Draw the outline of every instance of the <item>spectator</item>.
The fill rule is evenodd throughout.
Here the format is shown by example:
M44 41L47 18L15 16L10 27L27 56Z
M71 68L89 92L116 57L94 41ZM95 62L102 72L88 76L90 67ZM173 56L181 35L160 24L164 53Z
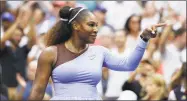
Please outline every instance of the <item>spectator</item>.
M127 20L125 24L124 29L126 31L127 35L127 39L125 40L127 40L126 45L126 47L130 48L131 50L134 49L137 43L138 37L140 35L141 27L141 17L137 15L134 15L134 14L130 16Z
M167 100L167 93L166 84L164 79L163 76L162 76L159 74L152 74L154 75L150 75L150 77L148 77L145 88L146 94L141 100Z
M29 97L33 82L33 80L34 80L37 68L37 61L35 60L33 61L31 61L28 66L27 71L28 80L26 84L26 86L19 86L18 88L17 95L17 99L15 100L28 100L28 96ZM51 84L48 84L46 88L46 92L44 98L44 100L49 100L52 96L52 88Z
M33 12L33 18L35 21L36 27L35 25L36 29L35 27L36 31L36 32L38 35L40 31L43 26L46 26L42 23L44 23L45 15L46 15L44 11L40 8L36 8ZM47 26L46 29L44 30L47 30ZM48 24L48 26L49 26L49 25ZM49 29L49 28L48 27L48 29Z
M110 25L106 23L105 18L106 20L106 14L107 10L103 7L101 5L97 5L94 11L93 12L96 17L97 17L99 24L98 22L99 32L98 30L98 35L103 34L102 32L105 31L112 32L113 33L114 32L114 28Z
M20 23L22 23L22 17L24 12L21 10L18 17L12 26L5 32L3 37L1 38L0 57L0 62L2 66L2 70L3 72L2 74L3 78L3 82L8 86L8 90L10 99L11 101L14 96L15 88L17 85L17 79L18 81L18 82L22 82L23 86L25 84L24 81L26 78L25 74L26 62L27 55L31 48L35 43L35 34L32 28L34 27L32 27L27 35L28 37L28 44L27 44L23 46L19 46L19 44L21 40L24 35L23 29L21 28L20 27Z
M107 90L105 96L108 97L106 98L110 100L117 99L122 91L122 89L121 89L123 84L129 77L129 73L127 72L121 72L117 71L109 70L109 75L108 79ZM118 30L120 31L116 31L114 38L114 42L116 47L111 49L112 52L117 55L124 56L129 54L130 52L125 45L126 41L126 32L125 34L124 30Z
M28 63L29 63L34 60L38 60L40 54L45 47L44 40L45 33L40 33L40 36L39 34L36 42L36 43L31 49L31 50L28 55L28 59L27 57Z
M15 20L15 16L12 14L8 12L4 12L1 17L2 21L3 31L7 31L8 27L9 29L10 27L13 23Z
M177 74L173 79L170 86L172 88L169 88L173 90L170 92L168 100L175 100L180 101L185 100L183 101L187 100L187 84L186 79L187 75L186 71L187 71L186 63L187 62L183 63L182 68L179 70ZM174 86L177 86L175 87L176 88L172 87L177 80L179 84Z
M130 90L132 91L138 96L138 100L140 100L144 95L144 90L143 88L145 85L148 77L156 73L156 67L154 65L153 61L149 60L143 60L138 68L133 72L129 78L124 84L122 87L123 92L124 91L126 90ZM136 77L139 75L139 78Z
M151 1L147 1L149 2L146 2L144 9L143 16L142 14L141 28L143 30L149 26L155 24L157 24L160 20L160 15L157 11L155 6L155 2Z
M182 64L181 58L182 58L181 56L182 52L186 47L186 29L184 28L180 28L175 31L174 32L174 38L172 42L167 44L167 35L168 37L169 33L164 33L161 35L160 44L159 42L160 46L161 56L163 67L164 76L167 83L168 84L171 79L171 76L177 68L180 68ZM171 31L172 26L169 26Z
M101 44L106 47L108 48L110 47L111 49L110 44L112 47L111 42L112 35L114 32L114 30L112 26L106 23L105 19L107 10L103 7L101 5L97 5L96 9L93 11L93 15L94 13L98 20L98 26L99 28L97 38L94 44ZM108 43L107 41L108 39Z

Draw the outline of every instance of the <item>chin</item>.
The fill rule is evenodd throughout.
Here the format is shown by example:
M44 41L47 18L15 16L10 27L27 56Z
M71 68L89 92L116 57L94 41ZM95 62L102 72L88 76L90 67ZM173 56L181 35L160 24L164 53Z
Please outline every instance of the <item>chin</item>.
M93 40L88 40L87 43L90 44L94 44L95 43L95 39Z
M96 42L94 41L90 41L90 44L94 44Z

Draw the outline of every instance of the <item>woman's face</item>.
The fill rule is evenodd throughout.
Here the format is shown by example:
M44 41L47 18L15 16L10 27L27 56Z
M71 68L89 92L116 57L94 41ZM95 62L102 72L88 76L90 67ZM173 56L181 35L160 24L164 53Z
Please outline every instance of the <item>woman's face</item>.
M33 17L36 23L37 24L38 24L42 21L44 17L42 13L43 13L41 9L36 9L34 12Z
M77 34L78 32L77 36L86 43L94 43L97 36L98 28L98 23L96 18L93 14L89 12L89 13L86 17L85 15L84 21L83 19L81 23L80 21L77 26L77 29L74 30L77 30Z
M99 39L100 39L100 45L104 46L105 47L110 48L112 44L112 38L113 36L109 34L110 35L101 35Z
M139 24L140 20L140 17L138 16L134 16L130 19L129 26L130 30L134 32L136 32L140 31L140 22Z
M125 45L126 37L125 36L125 32L123 31L117 31L115 34L114 41L117 46L117 47L121 47Z

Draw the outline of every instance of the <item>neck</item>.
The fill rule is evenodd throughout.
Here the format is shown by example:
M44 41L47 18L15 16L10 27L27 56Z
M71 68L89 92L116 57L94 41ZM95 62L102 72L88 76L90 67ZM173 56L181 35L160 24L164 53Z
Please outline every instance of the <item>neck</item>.
M82 41L74 38L72 37L65 43L67 47L67 48L71 51L75 53L79 53L85 49L87 44L86 44Z
M118 53L123 53L125 49L125 46L123 44L122 46L118 47Z
M130 33L133 37L137 38L139 34L139 31L130 31Z

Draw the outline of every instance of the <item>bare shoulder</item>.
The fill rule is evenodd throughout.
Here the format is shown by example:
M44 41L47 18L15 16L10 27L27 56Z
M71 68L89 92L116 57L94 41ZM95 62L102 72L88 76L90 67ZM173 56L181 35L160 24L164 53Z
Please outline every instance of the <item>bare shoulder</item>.
M57 54L57 47L55 46L52 46L45 48L42 52L39 59L42 60L53 62L55 61Z

